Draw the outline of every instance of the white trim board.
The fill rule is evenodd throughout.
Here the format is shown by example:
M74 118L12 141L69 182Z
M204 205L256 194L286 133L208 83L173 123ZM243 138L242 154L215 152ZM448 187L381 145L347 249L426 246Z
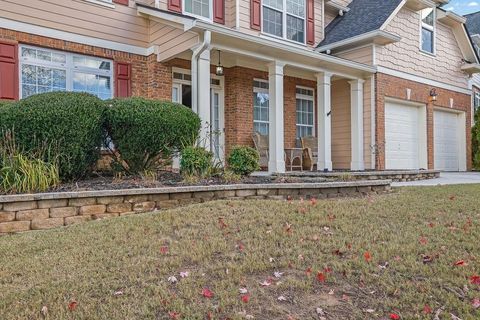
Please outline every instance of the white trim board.
M434 80L429 79L419 76L411 74L401 71L395 70L380 66L377 66L378 73L382 73L393 76L416 82L441 88L469 95L471 95L471 91L467 88L463 88L448 84Z
M117 42L81 35L63 31L25 23L4 18L0 18L0 28L4 28L8 29L37 35L52 38L98 47L140 55L144 56L148 56L154 53L155 49L154 47L147 48L125 44Z

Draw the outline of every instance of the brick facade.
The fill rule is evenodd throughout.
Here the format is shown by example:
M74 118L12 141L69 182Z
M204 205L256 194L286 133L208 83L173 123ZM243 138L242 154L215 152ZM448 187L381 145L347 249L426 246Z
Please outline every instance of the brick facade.
M380 73L377 73L375 77L376 89L375 95L376 105L376 168L379 170L385 170L385 98L394 98L403 100L407 100L407 89L411 90L410 101L425 104L427 115L427 140L428 162L428 169L433 169L434 163L434 133L433 113L434 107L439 107L457 110L465 112L466 117L466 134L467 170L470 170L472 166L471 155L471 96L469 95L424 84ZM435 88L438 95L436 103L430 102L430 89ZM450 99L453 99L453 108L450 108Z

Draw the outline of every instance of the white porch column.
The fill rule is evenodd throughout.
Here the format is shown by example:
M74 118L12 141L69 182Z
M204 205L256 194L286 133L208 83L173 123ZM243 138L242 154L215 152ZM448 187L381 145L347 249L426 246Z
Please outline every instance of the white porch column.
M360 170L365 170L364 157L364 136L363 113L364 105L363 107L364 85L365 80L357 79L358 80L349 81L351 88L351 170L359 171Z
M327 72L317 73L317 106L318 110L317 112L318 122L317 126L318 138L318 152L317 171L332 171L331 138L331 80L332 74Z
M198 104L197 113L201 120L200 143L208 150L210 150L211 114L211 107L210 86L211 82L210 67L210 50L208 49L201 53L198 62L198 89L197 93L198 97Z
M269 154L268 171L271 173L284 173L286 169L284 155L284 92L283 88L284 82L284 76L283 74L284 64L276 61L268 65L269 69Z

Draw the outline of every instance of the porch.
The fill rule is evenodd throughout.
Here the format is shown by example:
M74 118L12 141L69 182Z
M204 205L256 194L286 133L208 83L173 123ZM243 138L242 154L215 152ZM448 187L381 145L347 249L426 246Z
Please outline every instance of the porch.
M331 171L335 169L359 171L376 167L373 151L374 141L373 100L372 89L374 68L316 52L310 48L256 36L252 36L227 28L198 21L182 21L177 16L175 22L168 21L164 12L149 10L152 19L166 26L183 30L176 39L187 33L199 37L193 45L190 40L184 45L172 44L168 49L157 53L157 61L168 66L171 73L171 99L190 107L202 119L201 141L206 148L211 150L220 161L224 161L232 147L236 145L254 146L253 139L254 132L263 135L268 141L266 150L265 169L270 173L284 173L292 168L285 159L294 152L302 154L300 138L314 137L314 145L310 146L314 169L318 171Z

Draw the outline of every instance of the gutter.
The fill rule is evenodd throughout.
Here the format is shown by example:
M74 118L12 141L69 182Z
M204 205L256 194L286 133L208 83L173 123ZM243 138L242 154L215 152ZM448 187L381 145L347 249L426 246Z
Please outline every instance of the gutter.
M370 42L368 41L375 42L376 37L381 39L380 44L386 44L400 41L402 37L380 30L375 30L370 32L369 32L353 37L343 40L339 41L329 44L317 47L316 50L320 52L323 52L328 50L332 50L337 48L349 46L354 46L361 42Z
M191 64L191 74L192 80L191 78L192 84L192 110L198 114L198 61L199 57L204 51L208 49L211 43L211 33L208 29L204 31L203 41L200 45L193 50Z

